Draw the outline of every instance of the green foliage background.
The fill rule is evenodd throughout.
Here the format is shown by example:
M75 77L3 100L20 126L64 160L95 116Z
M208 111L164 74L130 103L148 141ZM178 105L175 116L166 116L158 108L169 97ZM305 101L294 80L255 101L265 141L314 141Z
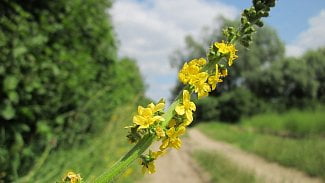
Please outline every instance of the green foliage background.
M47 148L56 149L69 148L81 143L88 136L99 131L111 115L114 108L143 94L144 86L140 73L133 59L124 58L119 61L117 57L117 48L114 31L107 10L111 5L111 0L91 0L87 1L73 0L44 1L40 0L23 1L17 0L2 0L0 4L0 119L0 180L10 182L27 173L37 157L43 153Z

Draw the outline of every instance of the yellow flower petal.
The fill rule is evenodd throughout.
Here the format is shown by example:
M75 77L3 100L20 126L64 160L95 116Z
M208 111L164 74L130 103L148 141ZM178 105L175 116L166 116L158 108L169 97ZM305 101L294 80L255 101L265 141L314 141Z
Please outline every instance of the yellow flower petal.
M180 127L179 127L176 133L177 133L177 136L181 136L181 135L185 134L186 128L182 126Z
M185 109L184 106L179 104L179 105L176 106L175 110L178 115L183 115L185 113Z
M181 140L178 138L176 138L171 141L171 146L175 148L176 149L180 149L181 145Z
M168 147L169 143L169 139L167 138L163 140L161 146L158 148L163 151L164 150Z
M186 119L190 121L193 121L193 115L191 110L186 110L185 115L186 113Z
M148 103L148 108L149 108L153 111L155 107L156 106L152 103L150 103L149 105Z
M190 102L190 110L195 111L196 111L196 105L192 102Z
M153 115L153 110L152 112L151 108L143 108L142 111L141 115L144 116L148 116L148 117Z
M152 152L151 157L155 159L156 159L160 156L162 156L167 152L164 150L160 150L162 151Z
M154 116L153 119L154 122L158 121L158 122L166 120L161 116Z
M189 101L190 100L190 96L188 91L187 90L183 90L183 103L185 101Z
M141 125L145 124L146 118L143 117L139 115L137 115L133 117L133 122L136 124L141 126Z
M142 115L142 114L144 107L140 106L138 106L138 114L141 115Z
M153 161L149 163L148 166L148 173L150 174L155 173L156 169L155 171L155 166Z
M159 126L155 128L157 129L155 131L158 138L160 138L165 137L165 133L163 129Z
M167 129L166 135L167 133L168 137L173 137L173 136L175 133L175 128L174 127L170 128L168 131Z
M164 109L165 105L165 103L158 103L154 108L154 112L161 111Z

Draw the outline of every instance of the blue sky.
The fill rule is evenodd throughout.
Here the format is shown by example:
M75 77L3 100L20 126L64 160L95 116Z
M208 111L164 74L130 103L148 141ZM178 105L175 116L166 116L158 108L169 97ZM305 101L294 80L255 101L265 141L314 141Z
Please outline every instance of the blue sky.
M323 9L325 9L325 0L278 0L276 6L272 9L271 14L265 21L266 22L273 27L278 31L279 35L284 41L288 43L295 40L300 33L308 28L308 21L311 17L315 17ZM236 6L240 11L251 5L251 1L247 0L222 0L224 3Z
M223 16L229 19L234 19L239 17L241 11L251 5L251 0L117 0L110 11L120 44L119 51L120 56L128 56L136 59L145 80L148 85L147 96L157 100L162 97L166 98L170 97L170 91L176 83L177 73L175 69L170 67L169 61L169 57L175 49L184 47L184 38L187 34L199 39L203 26L218 26L218 22L214 19L219 16ZM278 0L276 7L272 9L270 17L266 18L265 22L275 28L279 35L286 45L286 53L290 56L298 56L308 49L314 49L325 45L325 0Z

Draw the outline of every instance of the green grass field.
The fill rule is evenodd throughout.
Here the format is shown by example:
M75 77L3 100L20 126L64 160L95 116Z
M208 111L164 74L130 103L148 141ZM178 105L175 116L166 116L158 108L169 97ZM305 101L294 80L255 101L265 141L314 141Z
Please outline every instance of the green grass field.
M211 182L226 183L254 183L258 182L254 174L245 170L239 168L234 164L220 154L214 152L202 151L196 151L194 154L195 159L196 159L201 167L211 175Z
M86 140L83 145L66 150L52 151L46 158L43 164L31 171L28 175L21 179L20 182L46 183L51 182L60 181L62 176L69 170L79 173L85 182L91 182L98 176L113 165L113 163L119 159L133 145L128 144L126 136L127 132L123 127L129 124L131 120L131 115L125 115L125 113L131 114L135 108L133 104L128 106L124 106L117 109L111 119L107 122L107 126L101 133L97 134L91 139ZM139 166L135 162L121 177L118 182L130 183L142 177Z
M325 137L325 117L324 110L325 112L325 107L319 107L315 110L303 111L296 110L292 110L282 114L281 115L272 113L259 115L255 116L251 118L242 120L243 124L248 127L252 127L256 130L263 133L267 133L282 136L286 136L298 138L310 136L320 136Z
M325 180L325 139L321 131L312 133L313 130L308 130L308 135L300 136L300 138L282 135L282 133L275 133L278 132L287 130L287 126L278 121L272 126L272 121L268 119L280 120L284 122L291 117L288 117L297 112L292 112L291 114L287 114L283 119L282 116L273 114L271 115L265 114L252 119L252 124L247 118L242 125L230 125L219 123L205 123L198 125L199 129L210 137L216 139L228 142L236 145L243 149L257 154L271 161L275 161L285 166L294 167L303 171L312 176L319 176ZM304 117L292 117L297 120L291 123L300 127L293 129L289 132L293 134L302 132L303 127L299 126L299 125L303 124L311 127L308 129L315 129L324 127L322 122L310 120L315 117L321 121L325 116L322 118L319 110L316 116L314 112L306 112L300 112L299 115ZM274 130L274 133L269 133L269 130L263 130L266 129L270 123L270 129ZM262 124L265 119L265 124L255 127L256 124ZM314 124L307 124L309 123L316 123Z

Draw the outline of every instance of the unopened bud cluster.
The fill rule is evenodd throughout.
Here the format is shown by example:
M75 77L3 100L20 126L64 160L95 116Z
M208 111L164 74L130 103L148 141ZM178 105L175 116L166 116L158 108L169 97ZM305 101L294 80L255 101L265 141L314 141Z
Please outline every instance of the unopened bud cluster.
M262 27L263 25L261 18L269 16L270 9L275 6L275 0L253 0L253 6L244 10L241 16L241 25L238 31L236 28L230 27L224 30L224 33L226 37L227 37L229 42L233 42L237 39L244 46L248 48L252 40L252 36L255 31L256 31L255 26Z

